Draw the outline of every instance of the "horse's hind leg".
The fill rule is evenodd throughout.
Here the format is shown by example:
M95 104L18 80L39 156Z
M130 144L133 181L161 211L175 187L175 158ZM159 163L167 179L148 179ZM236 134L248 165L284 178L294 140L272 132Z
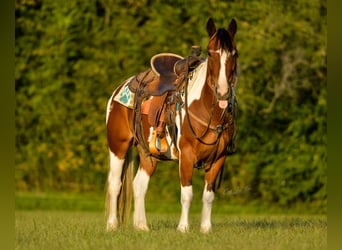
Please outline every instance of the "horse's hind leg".
M130 130L130 119L132 111L111 100L108 102L106 119L107 125L107 137L109 146L110 160L110 168L107 181L106 213L107 213L107 231L115 230L118 226L117 212L118 198L121 191L122 181L122 174L123 168L127 155L128 150L131 146L132 140L132 134Z
M107 230L110 231L114 230L118 227L117 210L117 206L118 196L120 192L121 186L121 178L122 170L124 162L125 159L121 159L115 155L111 150L110 152L110 170L108 175L107 192Z
M145 210L145 196L147 191L150 178L153 174L155 170L157 162L155 158L145 156L144 152L140 152L140 165L136 175L134 179L133 185L134 195L134 227L138 230L148 231L149 229L147 225L146 215Z

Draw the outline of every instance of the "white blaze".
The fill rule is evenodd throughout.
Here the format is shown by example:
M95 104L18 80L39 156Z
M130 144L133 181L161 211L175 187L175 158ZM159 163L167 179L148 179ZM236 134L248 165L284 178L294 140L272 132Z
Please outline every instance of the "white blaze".
M228 83L226 75L226 60L228 56L226 51L222 50L221 49L220 55L221 53L220 62L220 69L219 73L218 82L217 92L222 96L224 96L228 91Z

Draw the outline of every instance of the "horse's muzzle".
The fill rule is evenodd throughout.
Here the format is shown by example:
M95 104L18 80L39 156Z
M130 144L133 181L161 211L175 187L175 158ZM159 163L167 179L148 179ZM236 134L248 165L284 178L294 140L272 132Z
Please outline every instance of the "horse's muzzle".
M226 92L224 95L220 94L217 90L217 88L215 88L215 95L218 102L219 107L222 109L223 109L227 108L228 104L229 90L228 88L227 94Z

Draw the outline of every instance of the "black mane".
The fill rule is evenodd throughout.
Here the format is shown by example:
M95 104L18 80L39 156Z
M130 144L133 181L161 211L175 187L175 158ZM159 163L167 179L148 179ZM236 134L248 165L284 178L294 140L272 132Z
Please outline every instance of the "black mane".
M228 49L228 51L232 51L233 49L233 43L231 38L227 30L222 28L219 28L217 32L216 42L220 42L221 49Z

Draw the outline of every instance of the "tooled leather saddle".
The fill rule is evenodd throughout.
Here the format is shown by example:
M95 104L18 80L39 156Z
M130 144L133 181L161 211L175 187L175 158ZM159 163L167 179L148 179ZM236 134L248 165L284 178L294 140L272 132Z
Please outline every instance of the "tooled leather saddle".
M203 61L200 57L201 51L201 46L192 46L192 54L186 58L176 54L168 53L164 53L158 54L152 57L150 63L152 67L136 75L128 84L129 89L135 94L134 107L134 118L135 140L141 144L148 155L161 156L167 152L169 147L166 137L165 126L175 127L174 118L176 102L180 101L177 95L178 91L183 87L188 75L196 66ZM151 139L148 146L143 136L141 118L141 114L147 114L150 125L154 128ZM175 135L170 136L175 140ZM170 129L167 131L174 131L174 129Z

